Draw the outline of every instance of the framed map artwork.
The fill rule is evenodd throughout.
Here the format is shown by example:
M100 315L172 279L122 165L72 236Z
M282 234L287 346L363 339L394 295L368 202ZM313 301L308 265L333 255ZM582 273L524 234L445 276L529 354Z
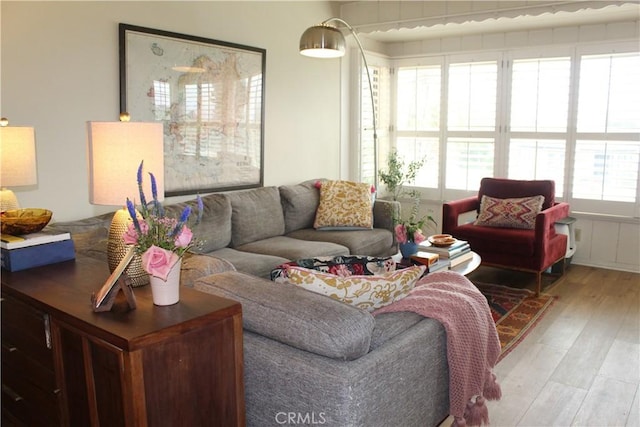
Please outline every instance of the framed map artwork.
M120 23L119 27L120 57L120 110L130 114L132 122L162 122L164 130L164 171L165 195L170 196L259 187L263 185L264 94L266 50L199 37L134 26Z

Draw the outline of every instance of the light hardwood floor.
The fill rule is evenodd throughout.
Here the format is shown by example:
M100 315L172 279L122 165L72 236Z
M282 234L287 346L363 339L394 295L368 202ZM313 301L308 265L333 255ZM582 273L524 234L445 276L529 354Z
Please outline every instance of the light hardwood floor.
M523 341L494 368L504 395L500 401L488 403L491 426L617 426L640 427L640 274L574 265L570 265L563 276L556 278L549 276L544 277L543 291L558 296L556 303ZM533 288L534 282L532 274L481 267L468 276L471 280ZM440 425L448 427L451 423L451 417Z

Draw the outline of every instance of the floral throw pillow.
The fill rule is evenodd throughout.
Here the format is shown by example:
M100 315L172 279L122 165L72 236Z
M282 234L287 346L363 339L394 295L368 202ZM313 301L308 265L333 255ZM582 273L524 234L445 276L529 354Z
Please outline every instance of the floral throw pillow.
M363 275L372 275L395 271L396 267L395 261L390 257L380 257L349 255L344 256L327 256L301 259L282 264L271 271L270 275L271 281L286 281L288 267L295 266L311 269L340 276Z
M328 296L332 298L370 312L390 304L406 296L425 272L426 266L415 266L378 275L357 275L342 277L335 275L301 267L292 266L287 269L287 282L304 288L310 291Z
M483 195L481 200L479 214L474 224L482 226L527 229L534 229L535 225L536 217L541 210L544 200L544 196L540 195L531 197L500 199Z
M343 228L356 229L371 229L373 225L372 194L371 184L346 181L326 181L321 183L319 204L316 213L314 228L319 229L339 229Z

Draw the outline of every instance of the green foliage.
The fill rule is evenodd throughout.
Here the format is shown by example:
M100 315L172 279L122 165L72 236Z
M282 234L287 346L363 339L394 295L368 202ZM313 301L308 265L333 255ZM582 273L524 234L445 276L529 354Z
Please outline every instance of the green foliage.
M380 181L385 184L388 191L392 196L392 200L397 201L401 196L406 195L414 199L419 197L418 191L414 190L407 191L403 188L405 184L414 182L417 174L424 164L426 159L416 160L411 162L407 165L398 155L397 151L393 150L389 155L387 163L387 171L380 170L379 175Z

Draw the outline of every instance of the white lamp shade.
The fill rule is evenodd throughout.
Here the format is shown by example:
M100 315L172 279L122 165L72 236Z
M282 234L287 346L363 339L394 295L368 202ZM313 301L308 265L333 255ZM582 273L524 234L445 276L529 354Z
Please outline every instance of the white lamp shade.
M124 206L127 198L138 204L140 199L137 181L137 173L140 162L144 160L143 171L143 189L148 202L152 199L150 172L154 174L157 186L158 200L164 200L164 172L163 127L161 123L123 122L88 122L88 155L90 200L92 204L103 205Z
M0 178L0 184L4 187L33 185L37 184L36 152L35 149L35 132L33 127L19 127L7 126L5 127L0 127L0 157L1 161Z

